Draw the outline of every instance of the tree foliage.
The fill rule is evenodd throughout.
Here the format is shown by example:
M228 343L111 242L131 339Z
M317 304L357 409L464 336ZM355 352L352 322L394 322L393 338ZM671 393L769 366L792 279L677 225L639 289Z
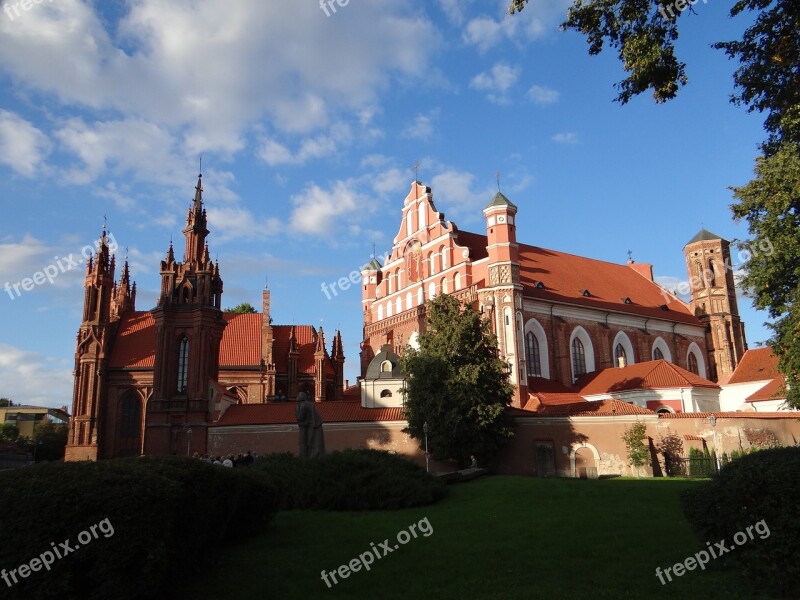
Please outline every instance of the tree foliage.
M7 407L12 406L12 400L9 398L7 398L3 397L5 398L0 398L0 407Z
M751 256L741 282L757 307L766 310L774 321L769 325L774 333L772 344L787 384L787 397L790 403L800 408L800 146L784 143L774 155L757 159L754 179L745 186L733 188L734 196L739 202L732 205L734 216L748 221L751 240L739 243Z
M424 422L428 423L428 449L433 458L441 460L454 459L462 465L467 463L471 453L483 460L490 460L513 435L511 419L505 411L513 396L505 364L498 356L496 339L490 331L488 323L469 306L462 306L458 300L443 293L427 304L426 331L419 336L419 349L408 348L402 358L402 367L407 376L405 414L409 424L407 431L424 446Z
M636 469L637 477L640 468L647 464L648 456L648 448L643 440L646 433L646 426L641 422L637 422L626 428L621 438L625 444L627 451L629 464Z
M246 302L243 302L231 308L227 308L222 311L226 313L245 314L250 314L258 312L252 305Z

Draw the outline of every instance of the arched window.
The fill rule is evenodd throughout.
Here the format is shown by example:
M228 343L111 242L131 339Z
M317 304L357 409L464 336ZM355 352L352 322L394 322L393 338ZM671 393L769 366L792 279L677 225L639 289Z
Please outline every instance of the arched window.
M382 398L390 398L392 397L392 393L389 389L385 389L381 391L380 396Z
M529 331L525 337L526 360L527 364L528 376L533 377L542 377L539 342L532 331Z
M412 307L413 301L413 297L411 293L412 292L407 292L406 297L406 310L410 310Z
M429 299L433 299L435 297L436 293L436 285L433 281L429 284L428 291L428 295Z
M457 291L461 289L461 276L460 272L455 274L454 282L455 290Z
M653 341L652 352L652 356L653 360L657 360L662 359L672 363L672 358L670 350L663 338L658 337Z
M443 247L441 250L441 257L442 269L444 270L448 268L448 254L450 250L450 248Z
M442 293L445 294L449 293L449 290L448 281L446 278L442 280L441 285Z
M585 352L584 346L581 340L577 337L574 337L572 344L573 379L575 380L587 372Z
M621 343L617 343L614 353L616 366L620 366L620 364L627 365L628 363L627 355L625 349ZM622 364L620 360L620 359L622 359Z
M699 367L697 359L693 352L688 354L688 370L694 374L699 375Z
M387 317L391 317L392 315L392 302L390 301L388 301L386 307L386 315Z
M139 438L141 426L141 404L139 396L136 392L130 391L124 397L121 403L120 412L120 423L119 434L121 438Z
M424 291L421 283L417 295L418 296L417 303L421 306L424 302Z
M420 203L418 210L418 229L424 229L427 225L427 209L425 203Z
M429 252L428 257L428 269L429 267L428 276L432 275L436 273L435 262L436 264L436 256L433 252Z
M178 356L178 366L177 391L182 393L186 391L188 379L189 340L185 336L180 340Z
M396 300L396 313L398 313L402 312L402 298L400 297L399 296Z
M383 320L384 316L384 312L383 305L379 305L378 308L378 321Z
M392 369L392 363L387 360L383 360L381 364L380 371L383 373L391 373Z
M709 258L708 267L708 271L709 285L713 288L716 284L716 277L714 265L714 260Z

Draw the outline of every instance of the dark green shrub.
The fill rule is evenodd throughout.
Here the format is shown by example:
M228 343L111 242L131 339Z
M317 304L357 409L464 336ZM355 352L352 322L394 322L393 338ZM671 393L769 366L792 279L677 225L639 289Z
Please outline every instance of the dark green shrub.
M446 494L446 486L410 460L383 451L369 450L346 450L339 452L333 452L317 459L303 459L288 453L267 455L256 461L255 470L266 474L280 491L280 507L288 509L347 510L364 510L397 509L434 503Z
M797 560L800 550L800 516L797 501L800 496L800 447L764 450L741 457L725 466L712 480L686 492L682 498L684 512L702 542L714 543L723 540L734 550L712 562L732 565L746 573L756 588L765 589L782 596L800 597L800 564ZM763 521L760 531L752 531L753 537L739 545L734 540L735 535Z
M276 491L265 479L246 475L191 459L161 459L141 458L85 463L51 463L0 473L0 502L5 508L0 514L0 530L3 534L3 543L0 547L0 568L15 569L68 540L74 546L80 533L101 522L106 522L106 532L97 531L98 536L68 555L54 561L50 570L34 572L10 587L0 580L8 598L112 599L119 600L162 597L175 579L190 570L200 568L211 551L222 541L238 538L250 531L256 532L275 513ZM263 513L253 509L259 503L263 504Z

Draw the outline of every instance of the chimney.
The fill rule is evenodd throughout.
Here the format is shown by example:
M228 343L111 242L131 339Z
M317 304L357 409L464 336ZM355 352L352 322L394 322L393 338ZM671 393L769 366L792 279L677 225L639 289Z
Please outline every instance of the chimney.
M349 381L350 380L346 379L344 381L344 389L348 389L350 387L349 385Z

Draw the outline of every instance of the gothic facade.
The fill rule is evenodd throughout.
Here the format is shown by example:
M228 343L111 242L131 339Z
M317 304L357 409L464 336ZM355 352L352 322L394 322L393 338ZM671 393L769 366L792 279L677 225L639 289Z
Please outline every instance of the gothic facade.
M738 311L727 241L703 231L684 248L691 282L698 256L704 272L710 265L712 276L706 275L694 284L688 304L654 282L652 265L640 263L615 264L517 242L517 206L499 191L483 210L485 230L480 233L462 231L435 208L432 189L415 180L403 203L400 227L384 265L373 259L362 271L362 307L364 324L361 358L362 376L378 350L386 343L399 355L408 344L414 345L425 324L425 302L439 293L453 294L489 318L515 390L513 405L524 408L538 381L552 380L574 389L582 375L605 368L663 359L711 380L733 371L747 346Z
M83 318L78 332L75 359L73 406L66 456L66 460L91 460L130 455L162 455L207 452L207 428L218 419L222 404L255 404L294 400L299 390L307 391L317 402L342 399L344 355L340 331L335 334L330 352L326 349L324 332L309 325L273 325L270 313L270 290L262 291L262 313L235 314L222 311L223 284L218 263L212 261L206 239L209 233L200 177L184 228L185 248L183 261L178 263L171 243L160 265L161 285L157 307L147 311L136 311L136 284L131 282L127 259L119 280L115 282L115 258L110 252L105 230L100 239L97 254L87 261Z

